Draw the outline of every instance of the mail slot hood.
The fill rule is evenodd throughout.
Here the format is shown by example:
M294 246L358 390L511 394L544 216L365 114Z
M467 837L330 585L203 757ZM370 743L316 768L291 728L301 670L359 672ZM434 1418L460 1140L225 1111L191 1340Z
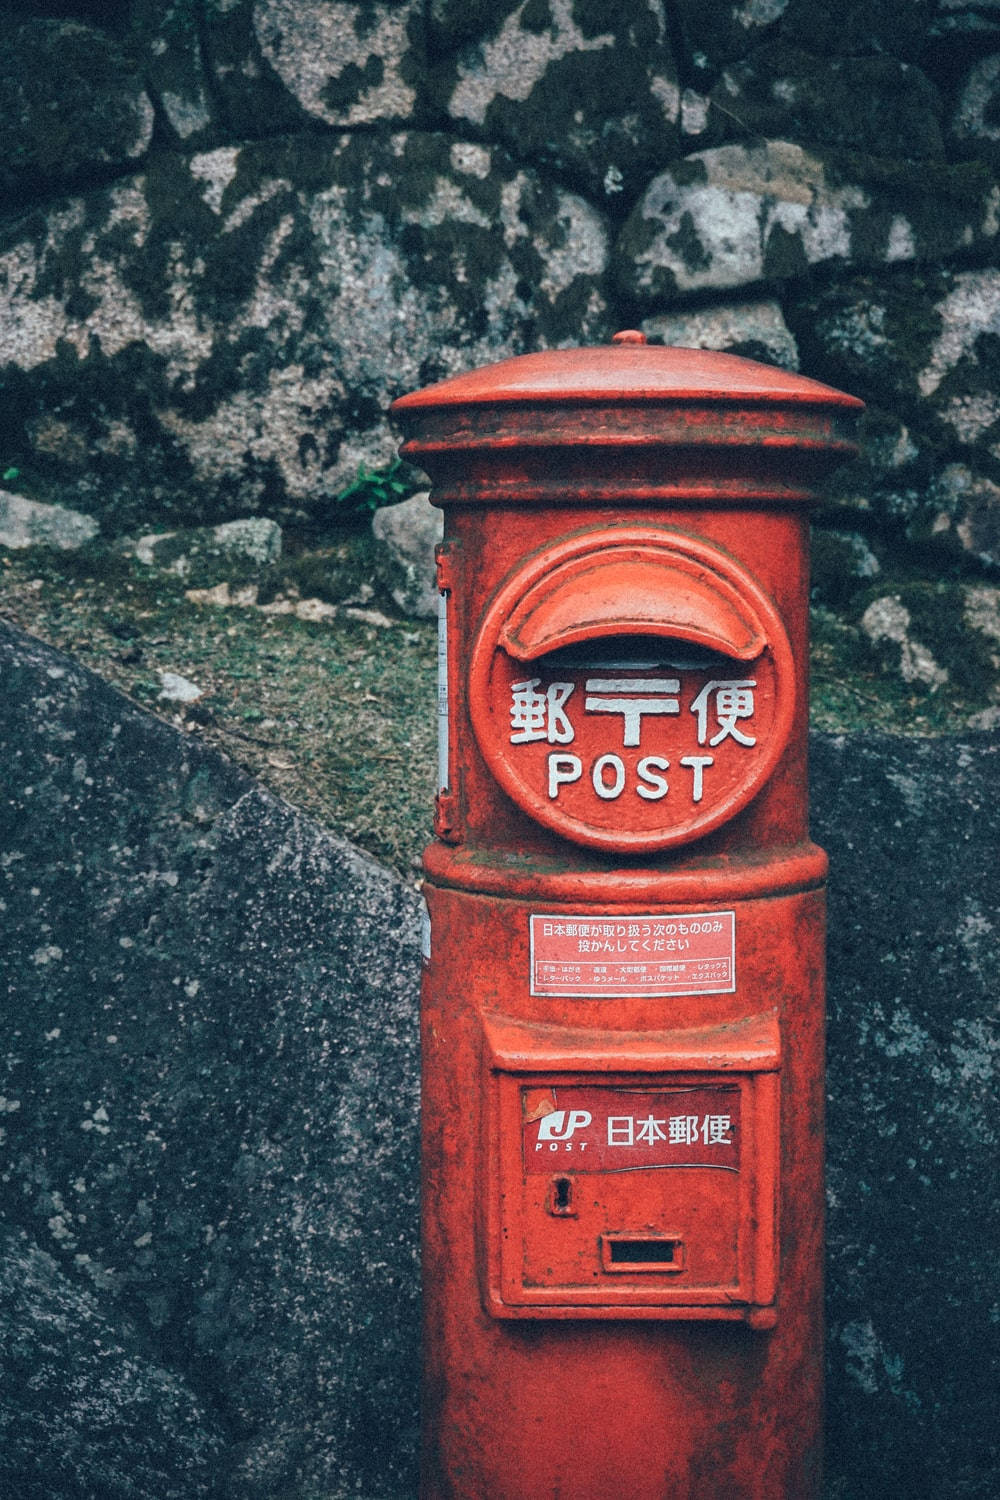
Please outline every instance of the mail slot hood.
M666 542L611 544L579 555L544 573L515 605L499 636L502 647L517 660L530 661L555 650L608 636L646 636L675 639L746 662L759 657L767 642L764 626L751 600L710 562Z

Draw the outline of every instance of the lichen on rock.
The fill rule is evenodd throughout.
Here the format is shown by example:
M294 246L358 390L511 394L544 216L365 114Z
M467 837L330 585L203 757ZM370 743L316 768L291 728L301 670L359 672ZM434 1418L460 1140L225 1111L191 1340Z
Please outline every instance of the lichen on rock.
M332 125L351 126L389 120L399 123L409 121L417 98L413 82L422 69L421 29L422 7L419 0L399 0L395 3L341 3L337 0L255 0L252 23L263 55L307 114Z
M524 160L551 168L606 202L630 198L656 163L676 153L680 139L682 94L664 5L658 0L634 0L624 5L606 0L507 0L487 31L437 67L435 95L458 126L473 126L503 143ZM694 119L693 98L688 103L688 119Z
M622 289L645 303L677 294L727 289L803 278L812 268L854 265L858 269L934 258L995 243L999 225L1000 189L977 164L931 169L912 164L809 151L794 142L775 140L722 146L691 155L661 173L650 184L623 229L615 250L616 275ZM927 203L931 187L947 199L947 207Z
M103 518L111 531L132 529L151 501L167 522L212 522L260 511L284 520L323 507L359 466L387 463L396 448L384 416L392 397L431 379L528 348L600 338L607 332L604 284L608 232L600 214L581 198L514 164L502 151L429 133L288 137L180 158L163 152L144 173L10 227L0 253L0 313L8 330L9 425L26 473Z

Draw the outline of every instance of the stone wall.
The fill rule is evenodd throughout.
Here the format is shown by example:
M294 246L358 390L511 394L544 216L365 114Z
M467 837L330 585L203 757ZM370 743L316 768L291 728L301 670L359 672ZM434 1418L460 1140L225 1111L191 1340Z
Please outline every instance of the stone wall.
M55 499L98 516L107 533L149 523L215 522L261 510L279 520L322 513L360 463L385 463L395 450L384 409L402 390L510 353L605 338L616 327L640 322L651 338L716 345L800 368L867 398L864 458L833 480L828 520L864 533L875 550L917 547L931 577L961 561L1000 564L1000 187L1000 7L988 0L489 0L10 0L0 8L0 110L7 148L0 172L0 304L5 386L0 457L36 499Z
M298 0L12 0L0 6L0 365L0 473L28 497L85 511L107 536L254 516L323 523L360 464L385 464L396 450L384 410L401 391L509 353L603 339L621 325L793 366L864 396L863 455L830 481L817 560L818 601L854 619L917 687L1000 668L1000 4L992 0ZM14 1395L0 1409L0 1478L20 1500L399 1498L412 1492L415 1412L414 989L417 914L414 894L220 760L36 644L3 646L4 917L13 993L1 1104L7 1144L0 1320ZM904 1500L919 1492L981 1500L997 1492L993 1418L983 1377L994 1252L986 1230L994 1094L996 737L913 743L858 734L815 741L817 834L831 849L830 1493L840 1500Z

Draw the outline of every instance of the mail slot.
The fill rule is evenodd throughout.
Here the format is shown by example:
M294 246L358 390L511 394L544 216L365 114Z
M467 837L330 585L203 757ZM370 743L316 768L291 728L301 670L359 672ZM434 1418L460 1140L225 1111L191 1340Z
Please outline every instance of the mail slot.
M525 356L445 381L395 403L407 457L427 470L446 525L439 556L439 775L434 840L425 855L427 922L423 984L424 1499L581 1500L621 1493L638 1500L809 1497L820 1493L824 855L809 839L806 789L808 509L823 473L853 450L854 398L790 373L726 355L649 346L632 331L607 346Z

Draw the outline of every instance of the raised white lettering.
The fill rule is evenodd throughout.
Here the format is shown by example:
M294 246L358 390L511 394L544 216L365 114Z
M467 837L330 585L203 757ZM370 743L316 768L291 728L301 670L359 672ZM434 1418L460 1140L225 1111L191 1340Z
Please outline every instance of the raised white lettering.
M604 800L615 800L620 796L625 786L626 774L624 762L615 754L605 754L595 761L592 771L592 780L595 792ZM610 768L615 779L609 787L604 778L605 768Z
M554 801L558 796L560 786L578 781L582 774L582 762L579 757L573 754L550 753L548 757L548 797Z
M669 760L658 756L646 756L638 762L636 770L641 783L636 789L638 795L646 800L661 800L668 792L668 780L658 772L669 770Z

